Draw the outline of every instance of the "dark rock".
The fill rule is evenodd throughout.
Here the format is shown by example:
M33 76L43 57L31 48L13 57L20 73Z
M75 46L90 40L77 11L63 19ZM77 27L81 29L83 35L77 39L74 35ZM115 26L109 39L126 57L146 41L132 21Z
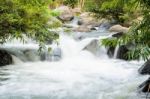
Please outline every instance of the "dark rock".
M149 78L139 86L139 91L142 92L147 93L145 92L150 92L150 78Z
M128 59L126 56L127 52L129 51L127 47L125 45L121 45L118 49L116 58L125 60L129 60Z
M115 50L115 48L113 47L109 47L107 51L107 55L111 58L113 58Z
M119 38L123 36L125 34L123 32L119 32L112 35L112 37L114 37Z
M46 52L41 52L40 55L40 59L41 61L45 61L46 59Z
M145 74L150 74L150 60L149 60L143 65L142 65L141 69L140 67L138 71L139 73L144 75Z
M78 25L82 25L83 23L80 19L78 22Z
M60 21L64 23L64 22L68 21L72 21L74 18L74 16L69 16L65 15L67 16L63 15L65 16L59 16L57 17Z
M96 27L92 27L91 30L97 30L97 28Z
M4 50L0 50L0 66L3 66L12 64L13 62L12 56L6 51Z

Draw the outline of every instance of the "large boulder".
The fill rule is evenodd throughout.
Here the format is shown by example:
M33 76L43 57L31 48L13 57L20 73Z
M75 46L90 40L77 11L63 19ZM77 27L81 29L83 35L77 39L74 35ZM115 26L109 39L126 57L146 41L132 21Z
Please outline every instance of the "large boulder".
M138 71L139 73L144 75L145 74L149 74L150 76L150 60L149 60L143 65L142 65L141 69L140 67Z
M60 15L58 16L58 20L59 19L64 22L67 21L71 21L74 17L72 10L67 6L62 6L56 9L56 10L60 11Z
M107 54L110 58L114 57L115 58L124 60L128 60L127 56L126 56L129 50L127 47L128 46L122 45L121 46L114 48L116 47L108 47Z
M150 78L147 79L147 80L142 83L139 87L139 92L144 92L142 93L150 92Z
M95 55L96 55L99 48L99 41L100 40L94 39L86 46L85 46L83 50L86 50L94 54Z
M123 45L121 45L120 47L119 45L119 49L118 47L116 58L119 59L128 60L127 56L126 56L129 50L128 50L127 46Z
M0 66L3 66L13 64L13 59L11 55L6 51L4 50L0 50Z
M109 28L110 33L111 32L121 32L125 33L129 31L129 28L121 26L122 25L115 25Z
M116 50L117 50L116 54L116 58L122 59L126 59L125 55L128 51L128 48L126 46L122 45L123 46L118 47L118 49L116 48L111 46L107 48L107 54L110 58L114 57L115 51ZM117 37L117 39L124 35L124 33L123 32L120 32L112 34L112 37L111 37L107 39L116 39Z
M108 47L107 51L107 55L111 58L113 58L114 57L115 47Z
M101 22L102 21L95 18L88 12L85 12L83 13L79 16L78 25L83 25L92 27L96 27L100 26Z

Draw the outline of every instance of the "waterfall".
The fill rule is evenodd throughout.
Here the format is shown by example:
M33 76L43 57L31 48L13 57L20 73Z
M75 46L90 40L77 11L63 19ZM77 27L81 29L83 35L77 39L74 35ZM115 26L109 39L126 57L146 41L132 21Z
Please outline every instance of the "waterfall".
M114 58L117 58L118 52L120 46L118 45L117 45L114 52Z

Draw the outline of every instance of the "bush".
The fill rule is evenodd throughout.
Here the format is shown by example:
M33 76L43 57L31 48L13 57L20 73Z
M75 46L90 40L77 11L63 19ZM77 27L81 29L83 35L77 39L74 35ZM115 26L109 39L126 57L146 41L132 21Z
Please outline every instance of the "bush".
M13 38L24 40L23 35L26 35L27 37L36 39L39 43L41 43L48 39L54 40L57 38L56 34L53 33L48 30L54 27L48 25L48 20L49 22L51 17L50 10L48 7L48 6L51 2L51 0L0 0L0 21L0 43L2 43L6 42L6 40Z

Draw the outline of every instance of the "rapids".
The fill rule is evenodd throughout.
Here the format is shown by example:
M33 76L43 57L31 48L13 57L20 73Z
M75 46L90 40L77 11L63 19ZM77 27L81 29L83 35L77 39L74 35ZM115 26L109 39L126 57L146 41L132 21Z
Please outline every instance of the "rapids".
M42 61L30 62L22 62L16 57L12 58L15 60L16 64L8 66L2 67L0 70L0 99L143 99L139 94L138 96L137 86L143 82L148 76L142 76L137 73L138 68L142 65L143 62L131 61L130 62L116 59L111 59L107 56L105 47L100 46L98 57L94 55L88 51L82 49L94 39L101 39L106 37L102 31L102 34L94 36L87 36L82 40L74 40L72 36L70 36L63 34L60 35L59 46L62 51L62 59L59 61L50 62L48 61L40 62ZM28 45L8 44L7 47L20 47L17 49L33 48L37 49L37 45L32 43ZM100 32L95 31L95 35ZM31 58L35 58L35 56Z

